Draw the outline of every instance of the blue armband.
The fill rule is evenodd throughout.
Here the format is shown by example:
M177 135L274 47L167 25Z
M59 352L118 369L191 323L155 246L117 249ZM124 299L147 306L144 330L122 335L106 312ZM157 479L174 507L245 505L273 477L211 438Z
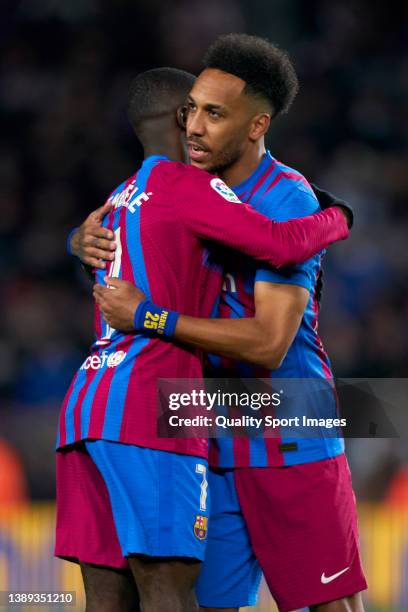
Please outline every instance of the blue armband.
M72 237L76 232L79 228L78 227L74 227L69 233L67 239L66 245L67 251L70 256L74 256L71 249L71 241Z
M164 336L171 339L174 335L177 321L180 316L178 312L168 310L156 305L150 300L147 299L139 304L135 312L134 321L136 331L142 331L151 335L158 336Z

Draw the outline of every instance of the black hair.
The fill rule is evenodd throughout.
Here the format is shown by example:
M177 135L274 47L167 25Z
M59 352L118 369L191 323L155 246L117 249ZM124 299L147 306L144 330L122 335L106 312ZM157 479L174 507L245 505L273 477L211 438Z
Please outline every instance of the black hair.
M129 95L128 113L129 119L133 127L136 131L140 128L141 124L148 119L175 112L177 108L184 103L190 90L194 84L195 76L185 71L167 67L163 67L146 71L135 77L130 86Z
M287 112L298 91L298 79L294 68L287 54L264 38L237 33L233 33L219 36L214 43L210 46L204 58L204 64L206 68L214 68L236 76L246 82L245 93L261 97L269 102L275 115Z

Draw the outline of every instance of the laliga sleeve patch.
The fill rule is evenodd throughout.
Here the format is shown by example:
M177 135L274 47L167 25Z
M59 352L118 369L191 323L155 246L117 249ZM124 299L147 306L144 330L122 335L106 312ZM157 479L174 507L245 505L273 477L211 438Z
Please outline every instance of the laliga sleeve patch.
M219 178L213 178L210 182L211 187L220 195L227 201L237 203L242 203L239 199L231 189Z

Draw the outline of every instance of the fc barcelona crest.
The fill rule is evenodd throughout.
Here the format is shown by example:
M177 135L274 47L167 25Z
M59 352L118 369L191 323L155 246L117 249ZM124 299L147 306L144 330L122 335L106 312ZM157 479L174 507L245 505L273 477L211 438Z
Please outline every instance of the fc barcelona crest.
M194 533L196 537L200 540L202 540L206 539L208 528L208 518L204 516L200 515L197 515L196 518L194 526Z

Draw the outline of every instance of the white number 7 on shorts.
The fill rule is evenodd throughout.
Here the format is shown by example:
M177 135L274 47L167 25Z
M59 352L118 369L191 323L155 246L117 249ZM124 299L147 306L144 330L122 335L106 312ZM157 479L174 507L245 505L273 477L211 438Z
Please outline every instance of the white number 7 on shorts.
M200 499L200 511L206 511L206 507L207 493L208 483L206 475L207 473L207 469L205 465L201 464L196 464L196 473L202 474L201 490Z

